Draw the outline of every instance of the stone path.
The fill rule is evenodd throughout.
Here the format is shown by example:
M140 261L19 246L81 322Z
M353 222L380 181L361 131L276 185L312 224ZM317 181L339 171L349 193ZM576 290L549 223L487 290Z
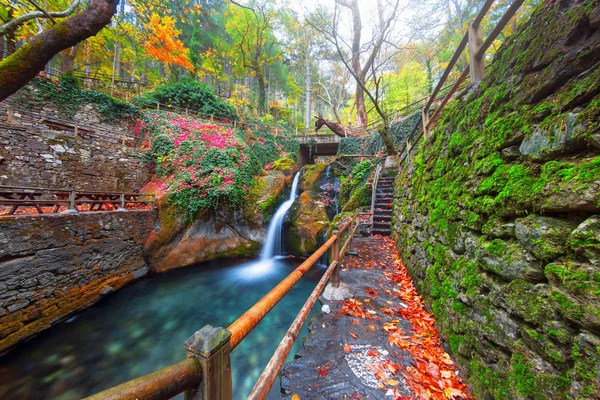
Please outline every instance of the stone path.
M425 312L390 239L379 236L356 239L357 256L346 256L340 275L341 285L350 298L345 300L332 300L330 288L325 291L321 299L325 312L316 313L309 325L310 334L303 339L303 347L297 354L295 360L286 364L283 369L281 382L283 399L380 399L433 398L448 399L471 398L456 372L456 367L439 345L432 318ZM415 320L411 315L420 318Z

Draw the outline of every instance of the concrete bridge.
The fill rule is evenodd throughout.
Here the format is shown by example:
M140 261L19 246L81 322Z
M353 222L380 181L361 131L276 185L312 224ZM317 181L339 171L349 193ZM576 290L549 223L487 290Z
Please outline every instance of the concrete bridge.
M298 161L301 166L314 163L314 156L328 156L337 155L339 144L341 138L337 135L333 134L323 134L321 135L308 135L299 137L300 149Z

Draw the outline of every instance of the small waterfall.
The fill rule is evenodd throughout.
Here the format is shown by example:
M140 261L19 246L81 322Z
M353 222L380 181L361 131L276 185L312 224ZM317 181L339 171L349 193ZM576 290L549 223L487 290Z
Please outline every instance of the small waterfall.
M261 260L267 260L272 258L277 255L281 255L282 249L282 225L288 210L292 205L297 196L296 194L300 176L300 172L297 172L294 177L289 199L284 202L281 205L273 216L269 224L261 257Z

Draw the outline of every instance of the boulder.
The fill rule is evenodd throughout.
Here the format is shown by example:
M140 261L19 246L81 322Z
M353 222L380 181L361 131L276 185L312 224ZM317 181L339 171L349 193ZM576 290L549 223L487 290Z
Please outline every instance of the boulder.
M288 180L285 173L277 170L270 170L265 173L265 175L255 178L250 193L248 201L249 207L246 208L246 218L256 224L263 224L275 211L277 207L285 197L285 187Z
M304 191L296 200L290 209L286 218L287 232L287 241L288 251L297 256L308 256L314 252L319 246L320 239L329 226L329 220L325 206L320 203L316 194L310 191Z
M300 182L300 189L303 191L319 191L320 189L318 185L318 182L321 176L327 167L327 163L319 163L315 164L307 165L303 167L302 176Z

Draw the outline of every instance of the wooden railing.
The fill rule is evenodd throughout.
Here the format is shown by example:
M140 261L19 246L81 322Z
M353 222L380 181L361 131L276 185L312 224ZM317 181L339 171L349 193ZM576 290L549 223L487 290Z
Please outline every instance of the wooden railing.
M68 189L55 189L0 185L0 216L7 215L13 215L21 208L25 208L20 214L42 214L57 213L66 211L75 212L84 211L88 212L136 209L155 209L155 198L153 194L139 193L79 191Z
M185 399L224 400L232 399L230 354L258 324L292 288L318 261L323 255L330 251L331 263L302 308L261 375L249 397L253 399L265 399L278 373L310 312L329 279L334 287L339 286L339 266L347 248L352 249L354 235L361 222L360 218L361 214L357 214L338 231L334 231L326 242L281 282L227 328L215 328L207 324L187 340L184 345L188 358L180 362L150 374L117 386L87 398L87 400L120 400L131 399L158 400L167 399L185 391ZM350 236L340 250L341 238L347 230Z
M373 230L373 221L375 208L376 196L376 190L378 182L382 168L382 164L377 164L377 165L373 182L372 187L372 192L371 213L370 221L371 227L371 233Z
M525 0L514 0L510 6L489 34L484 42L482 38L481 23L493 4L495 0L486 0L477 16L469 22L468 28L437 85L423 109L421 118L423 131L414 138L415 131L409 136L403 149L400 164L410 157L411 150L423 136L428 139L431 131L446 105L456 92L461 88L469 77L472 83L480 83L485 73L485 53L523 4ZM470 63L461 73L439 104L436 110L430 116L431 106L438 101L437 96L447 83L448 78L468 45Z

